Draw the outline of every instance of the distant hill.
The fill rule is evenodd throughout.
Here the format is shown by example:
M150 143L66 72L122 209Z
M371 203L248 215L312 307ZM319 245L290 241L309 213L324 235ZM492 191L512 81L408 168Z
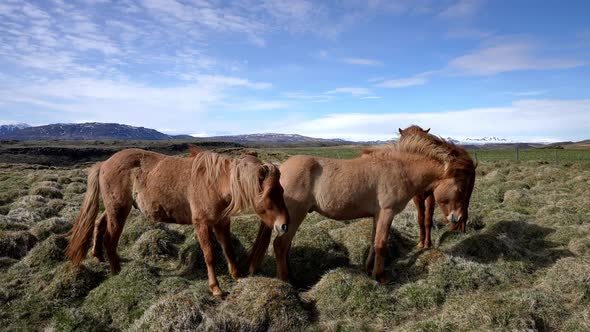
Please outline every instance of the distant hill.
M9 140L88 140L113 139L134 140L156 140L173 139L178 137L165 134L152 129L141 127L136 127L114 123L82 123L80 124L52 124L41 126L31 127L29 126L0 132L0 139Z
M19 130L31 127L31 126L25 123L19 123L17 124L12 124L0 125L0 136L9 134Z
M239 143L278 144L299 144L303 143L312 144L316 143L318 144L339 145L354 144L358 144L358 142L354 142L341 139L328 139L316 138L295 134L261 133L263 134L250 134L240 135L222 136L202 137L198 140L213 141L219 141Z

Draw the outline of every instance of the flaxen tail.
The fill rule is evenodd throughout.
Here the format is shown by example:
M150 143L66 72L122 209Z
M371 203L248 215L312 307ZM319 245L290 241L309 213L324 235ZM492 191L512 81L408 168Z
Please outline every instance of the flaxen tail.
M272 229L265 225L264 223L260 222L259 230L255 241L249 255L248 259L249 273L254 273L255 268L260 264L266 253L269 245L272 233Z
M78 216L72 230L72 235L66 250L66 254L74 265L79 265L84 258L92 243L92 238L94 226L99 210L100 189L99 184L100 163L96 163L89 171L87 181L87 190Z

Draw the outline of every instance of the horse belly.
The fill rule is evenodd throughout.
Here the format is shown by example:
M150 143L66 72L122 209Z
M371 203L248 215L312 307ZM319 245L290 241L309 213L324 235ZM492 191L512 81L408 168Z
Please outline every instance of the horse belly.
M154 194L146 195L138 192L135 199L138 207L145 216L155 221L168 223L189 224L191 223L190 210L188 203L184 197L171 197L170 195L152 195ZM168 199L161 199L165 197ZM181 196L179 195L172 195L175 196Z

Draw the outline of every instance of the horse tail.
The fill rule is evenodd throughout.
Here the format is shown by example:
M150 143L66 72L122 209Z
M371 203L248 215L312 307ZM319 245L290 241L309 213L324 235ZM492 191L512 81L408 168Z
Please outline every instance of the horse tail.
M266 253L269 246L272 233L272 228L267 227L263 222L260 222L259 230L255 241L251 250L249 254L248 260L249 272L253 273L258 265L260 264L263 258Z
M100 189L99 182L100 163L96 163L89 171L87 179L87 188L79 214L72 230L72 236L66 250L66 254L76 267L84 258L90 246L95 223L99 210Z

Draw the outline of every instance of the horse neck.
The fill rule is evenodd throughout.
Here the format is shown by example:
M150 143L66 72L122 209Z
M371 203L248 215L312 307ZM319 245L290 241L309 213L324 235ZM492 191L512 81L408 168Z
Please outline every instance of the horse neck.
M439 162L425 157L402 159L402 165L408 190L414 194L419 194L433 189L435 182L443 178L445 170L445 166Z

